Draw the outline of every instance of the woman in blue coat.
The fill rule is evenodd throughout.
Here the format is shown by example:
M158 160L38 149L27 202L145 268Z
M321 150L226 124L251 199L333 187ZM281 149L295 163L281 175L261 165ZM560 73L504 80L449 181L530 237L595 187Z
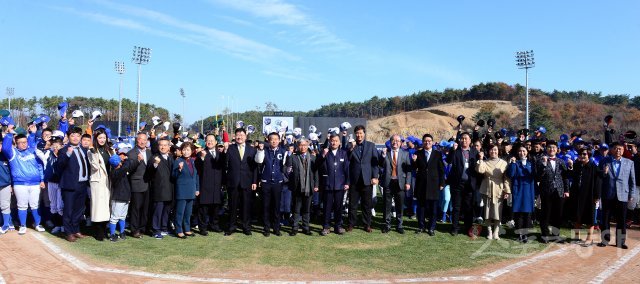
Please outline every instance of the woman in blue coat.
M512 187L512 201L516 232L519 234L519 241L524 243L528 242L527 234L528 229L532 227L531 220L531 215L534 210L535 194L535 183L534 179L535 175L534 171L535 167L532 160L527 159L528 155L528 150L523 144L516 148L518 158L512 157L507 168L507 176L511 179Z
M182 157L176 159L173 164L172 177L175 181L175 227L177 237L184 239L188 236L195 236L191 231L190 222L194 198L199 195L199 181L198 174L192 156L194 145L190 142L184 142L181 146Z

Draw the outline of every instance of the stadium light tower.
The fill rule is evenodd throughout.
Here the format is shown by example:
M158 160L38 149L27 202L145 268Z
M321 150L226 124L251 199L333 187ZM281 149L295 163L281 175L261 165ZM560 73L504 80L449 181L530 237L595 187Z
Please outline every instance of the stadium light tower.
M529 129L529 100L528 77L528 69L535 67L534 54L533 49L528 51L520 51L516 52L516 66L520 69L525 69L525 88L526 92L525 94L526 100L525 129Z
M15 90L15 88L11 87L7 87L6 89L6 93L8 100L8 111L11 112L11 98L14 94Z
M121 135L122 115L122 94L123 76L124 72L125 74L125 69L124 62L120 61L115 61L115 70L119 75L120 73L119 95L118 117L118 137L122 136Z
M134 46L133 53L132 61L134 64L138 64L138 75L137 98L137 123L136 125L137 133L140 129L140 90L141 70L141 66L149 63L151 51L151 48L142 47L138 46Z

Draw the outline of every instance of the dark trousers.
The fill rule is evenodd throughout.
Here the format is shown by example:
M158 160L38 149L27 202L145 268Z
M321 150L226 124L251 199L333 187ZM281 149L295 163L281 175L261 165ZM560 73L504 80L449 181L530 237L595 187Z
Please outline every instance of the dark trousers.
M228 231L233 231L236 229L237 215L239 207L241 205L241 211L242 229L245 231L251 230L251 202L253 193L250 188L243 188L238 187L229 189L229 205L230 203L229 227Z
M517 234L522 235L527 235L530 228L532 228L531 213L527 212L514 212L515 231Z
M175 206L176 206L175 211L175 228L176 233L191 232L191 218L194 199L177 199Z
M603 199L601 201L602 205L601 210L602 208L601 237L603 243L609 243L611 235L610 228L610 223L613 214L615 214L616 228L616 245L619 246L625 244L626 238L626 226L627 206L627 202L621 202L616 199Z
M371 212L373 205L373 187L370 185L366 187L363 183L361 179L359 182L351 186L348 193L349 199L349 225L353 227L356 226L357 220L357 210L358 202L360 202L362 213L363 221L365 228L371 227L372 212Z
M268 183L262 183L263 216L264 230L269 231L272 227L275 233L280 231L280 221L281 213L280 211L281 203L282 183Z
M167 232L168 230L169 213L171 209L172 201L158 201L153 203L153 207L152 228L154 233Z
M458 232L460 228L459 222L461 212L464 213L464 224L465 226L464 231L467 232L472 226L473 220L475 213L475 205L473 199L473 191L469 183L465 182L451 187L451 201L453 205L452 212L452 232Z
M426 200L419 197L418 202L417 216L419 228L421 230L426 229L431 230L435 230L438 208L438 204L439 204L438 200ZM428 225L427 223L425 227L425 219L429 220Z
M310 230L310 216L311 206L313 195L306 196L302 193L298 192L294 192L294 222L292 226L293 231L298 231L299 223L302 219L302 223L303 230Z
M85 200L87 197L87 191L85 187L80 188L82 189L76 190L72 190L62 189L62 196L64 205L63 214L63 224L65 231L67 235L78 233L80 232L79 224L85 209Z
M221 204L198 204L198 218L199 232L203 233L208 231L209 227L216 231L220 231L219 220L219 215L218 213L221 207Z
M559 230L562 224L563 219L562 218L563 207L564 203L564 199L554 192L555 193L541 194L541 211L540 222L541 232L542 236L552 236L550 235L559 236ZM549 226L552 226L551 231L549 230Z
M324 211L324 216L323 229L329 229L331 220L332 213L333 213L334 223L334 229L337 231L341 227L343 222L342 217L344 194L345 191L341 189L335 190L325 190L322 196L323 197Z
M392 200L395 199L395 210L396 214L397 228L403 228L402 216L403 218L404 198L405 200L404 184L399 186L398 180L390 180L389 186L383 189L383 195L385 203L385 209L384 213L385 225L386 228L391 228L392 210Z
M140 233L145 233L145 230L147 223L149 208L149 190L144 192L131 192L131 200L129 209L130 221L130 225L131 233L139 232Z

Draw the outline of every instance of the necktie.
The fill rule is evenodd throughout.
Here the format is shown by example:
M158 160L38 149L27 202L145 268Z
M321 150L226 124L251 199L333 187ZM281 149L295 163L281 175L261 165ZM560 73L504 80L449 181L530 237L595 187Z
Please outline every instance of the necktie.
M303 164L305 172L306 173L308 165L307 159L306 158L306 154L303 154L302 159L303 157Z
M556 157L548 158L552 161L555 161L556 159Z
M85 161L84 156L81 149L80 148L76 148L77 151L80 158L81 163L82 175L83 178L87 176L87 172L86 165Z
M241 160L243 159L244 153L244 144L240 145L239 146L239 152Z
M426 151L426 160L428 163L430 156L430 151Z
M396 177L397 175L397 156L396 158L397 153L396 151L392 151L392 177Z

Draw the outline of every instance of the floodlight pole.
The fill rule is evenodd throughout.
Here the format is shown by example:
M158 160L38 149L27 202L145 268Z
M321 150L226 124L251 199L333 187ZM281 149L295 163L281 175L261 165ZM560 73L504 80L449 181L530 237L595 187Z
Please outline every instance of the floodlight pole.
M526 102L525 125L525 129L529 129L530 116L529 105L529 99L528 76L528 69L535 67L534 54L533 49L528 51L522 51L516 52L516 66L520 69L525 69L525 98Z
M124 62L120 61L116 61L115 64L115 70L119 75L120 73L119 95L118 116L118 137L122 136L121 135L122 117L122 94L123 76L124 72L125 74L125 69Z
M140 89L141 73L141 66L149 63L150 58L151 48L142 47L134 46L133 53L132 62L138 65L138 75L137 98L137 116L136 127L137 131L136 132L140 131L140 93L141 87Z

